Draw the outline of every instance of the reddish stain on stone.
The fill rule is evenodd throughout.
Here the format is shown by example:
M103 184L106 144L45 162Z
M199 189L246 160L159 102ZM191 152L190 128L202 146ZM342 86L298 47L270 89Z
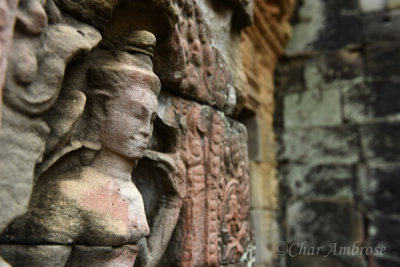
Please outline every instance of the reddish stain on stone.
M120 193L119 189L115 182L109 180L107 183L97 189L91 190L81 197L81 203L82 207L89 210L97 213L100 215L105 215L128 223L130 220L128 215L129 213L129 205Z

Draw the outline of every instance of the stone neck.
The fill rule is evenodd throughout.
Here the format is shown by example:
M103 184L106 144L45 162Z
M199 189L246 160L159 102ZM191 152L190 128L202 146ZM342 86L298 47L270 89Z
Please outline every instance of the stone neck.
M131 181L131 174L135 165L136 165L136 160L128 159L103 147L96 155L91 165L94 168L98 171L108 176L121 180L127 181Z

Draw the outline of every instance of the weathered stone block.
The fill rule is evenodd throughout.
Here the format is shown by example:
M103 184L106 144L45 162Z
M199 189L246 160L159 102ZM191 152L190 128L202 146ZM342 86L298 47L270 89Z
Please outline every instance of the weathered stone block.
M241 256L253 250L250 222L249 170L245 127L227 116L232 115L237 101L235 87L244 84L234 83L226 58L234 63L238 75L242 73L239 51L240 28L230 23L232 10L228 10L221 32L225 34L218 42L224 44L229 37L234 46L227 46L225 58L220 54L196 0L131 1L107 0L94 1L86 0L8 0L0 4L0 88L5 72L3 65L5 55L9 55L9 68L4 94L4 128L0 128L1 156L0 203L2 207L0 222L1 241L0 250L8 250L4 257L19 266L132 266L138 254L139 266L157 266L169 243L180 266L217 266L222 265L243 266ZM235 13L244 12L244 21L252 14L252 0L231 0ZM157 110L157 98L162 80L163 88L192 100L173 96ZM18 20L8 19L7 5L17 5L19 10L9 10ZM268 96L272 99L272 71L264 81L271 83ZM41 246L36 244L69 244L73 247ZM179 225L173 242L169 242L179 219ZM153 72L153 62L160 75L160 81ZM157 114L156 132L150 141ZM12 45L9 54L3 40ZM30 198L29 211L23 215ZM142 181L146 178L154 178L146 184ZM155 57L154 46L157 40L158 44ZM15 24L14 39L10 36ZM267 139L273 143L273 133ZM152 191L151 182L158 191ZM9 226L6 232L1 228Z
M251 175L250 179L251 189L250 187L251 205L254 208L267 208L275 211L278 207L278 183L276 171L276 167L273 165L262 163L261 164L251 163L250 167L250 171Z
M324 6L323 1L319 0L306 0L302 2L303 4L299 9L296 23L293 24L293 33L292 37L287 44L284 52L288 55L294 55L312 51L314 47L312 45L319 37L319 33L325 29Z
M299 93L286 94L284 101L284 123L285 127L297 127L330 126L341 124L342 120L341 115L341 102L340 91L336 89L331 89L329 90L309 90Z
M139 249L137 245L125 245L118 247L103 247L93 246L77 245L72 248L71 254L65 266L73 267L77 266L78 267L82 266L83 267L111 266L126 267L131 267L135 261Z
M324 52L324 55L320 57L320 67L322 64L322 70L324 81L328 83L334 82L338 80L350 80L362 76L363 72L363 58L361 53L356 51L341 50L336 52Z
M337 1L304 1L304 3L300 8L298 18L298 22L293 25L293 35L286 48L286 53L290 55L305 53L317 50L335 50L349 46L360 45L362 40L361 27L360 19L358 13L358 6L357 1L341 1L339 5Z
M383 43L377 43L367 46L365 52L365 73L367 77L386 78L391 76L395 77L399 76L400 65L396 63L400 61L400 57L399 42L387 42Z
M241 32L239 29L232 30L233 25L237 26L234 22L243 18L243 13L237 12L236 9L231 2L241 2L239 1L224 1L226 2L211 0L196 1L202 12L205 23L209 28L213 39L213 43L223 57L227 64L229 69L232 73L233 85L237 93L237 97L238 99L247 94L247 80L243 70L242 59L243 57L232 56L239 52L240 48ZM253 1L248 2L248 6L253 6Z
M220 112L210 107L163 92L160 97L159 117L168 125L172 125L181 132L176 145L184 168L183 172L187 195L183 201L182 216L175 232L172 243L165 259L165 265L170 264L174 266L218 266L222 264L237 264L251 242L250 233L250 194L249 168L247 154L247 135L245 127L239 123L232 120ZM179 247L180 254L173 249Z
M367 82L366 84L362 83L358 83L348 87L343 87L343 103L344 101L343 109L344 117L347 121L362 122L370 121L374 119L389 116L397 116L400 112L400 82L388 80L379 80L381 81Z
M17 14L17 8L18 0L12 0L10 1L3 1L0 5L0 97L3 91L3 86L5 81L7 69L8 53L10 46L12 42L12 32L14 27L16 12ZM0 98L0 109L1 111L2 98ZM1 113L0 111L0 127L1 125Z
M323 246L322 251L329 251L329 244L335 243L339 246L353 245L355 241L363 242L363 227L361 214L355 209L355 205L351 202L311 201L297 201L288 205L286 214L287 218L287 240L291 243L299 243L306 242L306 246Z
M343 15L329 14L328 12L325 22L326 23L325 30L321 31L319 37L312 45L317 50L321 49L336 50L343 48L348 47L360 46L362 41L362 31L360 17L357 15ZM330 10L328 6L326 10ZM327 30L329 29L336 29L334 30Z
M364 125L360 127L362 147L367 160L378 162L393 162L400 161L400 139L398 138L400 130L400 122L383 122L372 124Z
M289 164L280 170L283 183L286 187L285 196L290 199L307 198L316 199L314 198L331 199L339 200L340 199L352 200L353 198L352 186L356 172L354 166L340 165L327 165L311 166L296 164Z
M260 116L255 113L254 111L244 108L240 113L237 119L239 122L243 123L248 131L248 145L249 159L258 162L262 161L262 155L263 151L262 146L262 142L265 141L261 138L260 131L261 131L260 127L264 127L266 125L260 123Z
M275 75L275 85L277 89L276 94L281 95L292 92L297 92L305 90L304 72L305 64L305 60L297 58L289 58L288 60L277 64Z
M396 41L400 40L400 31L399 27L400 19L400 10L392 10L394 11L375 12L368 14L363 17L363 28L365 41L368 43L374 43L382 41Z
M262 210L252 210L251 214L252 220L252 224L256 233L255 239L256 245L256 260L257 264L266 264L266 266L273 266L273 261L276 260L277 256L272 249L275 243L278 242L280 235L279 225L277 224L277 220L276 215L274 212Z
M359 52L352 52L344 50L336 52L325 52L321 55L313 57L305 62L304 71L304 79L305 85L308 90L314 90L321 89L325 90L330 89L336 89L338 90L344 86L362 76L363 72L363 61Z
M260 156L258 160L258 162L263 162L268 163L274 165L276 162L276 153L275 155L276 147L276 138L273 125L271 120L270 120L266 118L270 116L263 114L265 115L261 115L259 119L260 123ZM250 134L249 137L250 139Z
M400 220L397 215L376 214L371 221L368 229L369 237L369 244L374 247L385 248L383 257L388 258L392 257L398 260L400 256Z
M349 12L356 13L359 11L359 1L357 0L322 0L327 3L326 4L327 8L330 8L333 13L338 14Z
M398 0L388 0L387 5L388 8L391 9L395 9L400 8L400 1Z
M385 7L385 0L359 0L361 9L364 12L370 12L374 11L383 10Z
M375 212L392 213L397 213L400 209L400 180L398 179L400 175L400 164L392 164L390 165L384 165L372 167L372 166L367 167L367 166L362 167L359 171L358 184L358 188L361 199L361 203L364 208L366 213L370 215Z
M155 72L160 79L164 87L181 95L200 102L215 106L229 114L233 112L236 101L236 92L233 85L232 74L229 69L227 64L220 52L212 44L212 34L203 17L203 12L194 0L188 0L179 2L181 21L173 33L157 47L155 61Z
M1 159L0 164L1 175L0 182L0 202L4 206L0 211L0 233L14 219L27 211L29 201L34 182L34 175L33 171L36 164L41 161L45 148L45 143L49 133L49 128L42 119L32 119L12 111L5 104L1 111L4 115L3 120L3 124L0 130L0 141L1 145L0 154Z
M321 164L349 164L357 162L359 158L358 136L356 127L344 126L339 127L318 128L287 130L282 133L280 143L281 149L278 153L278 161L302 162L312 165Z
M2 244L4 245L0 245L0 255L9 263L13 266L23 266L42 267L65 266L71 251L71 246L47 245L6 245Z

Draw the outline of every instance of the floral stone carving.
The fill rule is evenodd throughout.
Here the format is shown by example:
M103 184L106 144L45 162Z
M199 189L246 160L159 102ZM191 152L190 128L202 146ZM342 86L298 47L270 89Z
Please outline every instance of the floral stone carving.
M166 130L172 135L177 134L173 148L169 152L177 155L184 164L186 182L185 197L181 216L170 246L164 259L164 264L171 264L175 266L218 266L222 264L235 263L239 262L241 257L251 244L251 238L249 220L249 173L247 157L247 134L244 126L230 119L215 109L162 92L159 104L159 115ZM160 141L154 140L151 142L159 146Z

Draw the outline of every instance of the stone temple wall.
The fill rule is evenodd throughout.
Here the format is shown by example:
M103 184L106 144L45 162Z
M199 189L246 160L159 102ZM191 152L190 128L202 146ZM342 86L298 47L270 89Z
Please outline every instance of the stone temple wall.
M268 140L256 154L250 149L252 168L263 168L271 174L267 183L276 184L273 154L269 151L273 139L272 130L272 69L277 56L287 38L287 18L289 1L271 1L271 5L263 5L263 1L255 1L259 8L254 17L259 30L272 23L265 33L270 33L273 52L264 60L269 60L264 73L249 70L254 59L250 51L271 53L269 45L259 50L258 45L250 43L263 39L258 31L248 30L244 35L245 41L240 43L242 30L253 22L253 2L249 0L135 0L9 0L0 2L0 85L2 89L0 143L0 247L1 265L24 266L149 266L245 266L254 262L254 244L250 222L250 182L246 127L240 122L245 122L249 111L257 112L264 121L258 140ZM258 206L257 201L251 200L255 219L268 218L275 226L276 192L272 192L273 198L268 206ZM258 104L252 104L255 91L265 98ZM242 63L241 51L248 54L245 69ZM249 86L248 79L260 84ZM262 178L252 174L252 181ZM263 61L254 63L264 67Z
M291 244L304 243L306 247L323 246L320 255L281 256L281 266L299 267L304 266L375 266L388 267L400 265L399 228L399 145L400 124L399 115L399 75L400 1L364 0L356 1L304 0L298 2L293 18L292 38L287 45L284 58L279 64L276 74L276 102L275 127L279 142L277 158L281 189L281 213L282 239ZM385 248L385 253L376 255L331 255L326 257L330 244L335 244L339 247L368 246Z
M289 0L255 0L254 5L254 24L245 29L242 35L241 47L244 71L248 82L243 108L238 116L238 120L244 123L248 129L249 143L249 152L251 184L251 210L256 246L256 260L257 266L274 266L278 258L273 249L274 244L280 239L280 226L278 222L279 185L276 165L276 139L273 128L275 103L274 102L274 77L275 65L284 52L284 47L291 35L290 19L295 1Z

